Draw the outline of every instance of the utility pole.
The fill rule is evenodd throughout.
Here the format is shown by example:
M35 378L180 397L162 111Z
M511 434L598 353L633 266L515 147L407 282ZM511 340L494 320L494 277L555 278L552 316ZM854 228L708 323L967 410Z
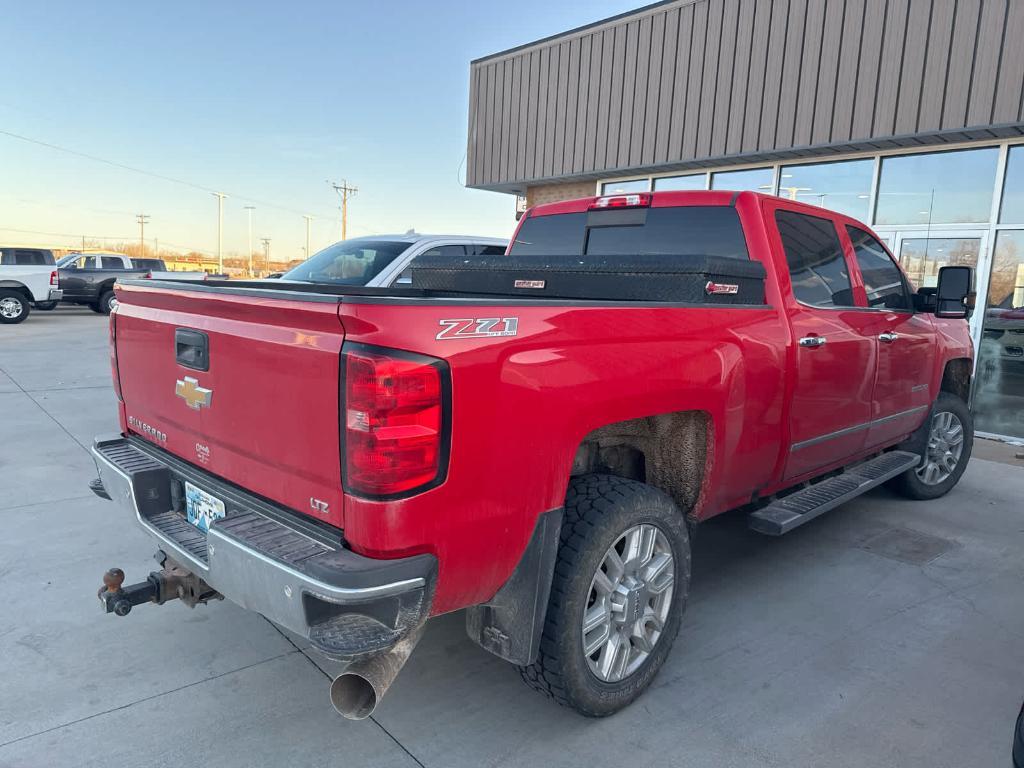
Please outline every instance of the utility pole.
M348 185L347 181L343 179L340 184L328 182L339 195L341 202L341 236L342 240L347 239L347 207L349 198L357 192L357 188Z
M250 277L254 276L253 263L252 225L252 213L255 207L250 205L244 207L246 208L248 215L248 260Z
M310 251L310 224L313 217L310 215L303 215L306 224L305 241L305 258L309 259Z
M271 241L270 238L261 238L264 248L265 261L268 274L271 270L270 261L270 245Z
M212 195L218 198L218 245L217 249L218 261L218 272L223 275L224 271L222 245L223 215L223 201L228 195L218 192L213 192Z
M150 216L141 213L136 215L136 219L140 226L140 251L139 258L145 258L144 233L144 227L150 218Z

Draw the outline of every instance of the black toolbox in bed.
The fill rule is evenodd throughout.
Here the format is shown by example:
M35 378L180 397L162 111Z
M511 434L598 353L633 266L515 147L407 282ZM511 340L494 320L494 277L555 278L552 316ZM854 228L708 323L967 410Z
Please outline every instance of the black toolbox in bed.
M765 269L760 261L700 255L552 256L507 255L488 257L422 255L412 262L412 286L419 289L446 293L574 299L672 302L718 305L741 304L764 304Z

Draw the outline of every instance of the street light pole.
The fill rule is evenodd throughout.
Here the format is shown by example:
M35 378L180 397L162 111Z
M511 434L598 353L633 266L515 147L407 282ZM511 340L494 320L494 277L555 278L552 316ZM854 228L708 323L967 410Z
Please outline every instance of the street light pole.
M250 277L254 277L253 260L252 227L252 213L255 207L250 205L244 207L248 213L248 260Z
M217 248L218 262L218 273L223 274L224 272L222 245L223 215L223 201L228 195L218 192L210 193L218 198L218 244Z
M308 259L310 255L310 224L313 217L310 215L302 215L305 220L306 227L305 248L305 257Z

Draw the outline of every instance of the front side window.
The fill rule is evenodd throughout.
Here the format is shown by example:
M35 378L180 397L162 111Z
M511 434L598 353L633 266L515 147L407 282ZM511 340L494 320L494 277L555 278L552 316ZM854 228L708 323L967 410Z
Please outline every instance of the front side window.
M339 242L320 251L309 259L284 273L281 279L317 283L364 286L411 246L409 242L384 241L366 238L357 238Z
M911 310L911 302L907 292L902 273L882 246L872 235L856 227L847 226L847 232L851 241L867 295L867 299L869 307L899 310Z
M831 220L785 210L777 210L775 218L785 253L795 298L802 303L819 307L855 307L850 278L835 225Z

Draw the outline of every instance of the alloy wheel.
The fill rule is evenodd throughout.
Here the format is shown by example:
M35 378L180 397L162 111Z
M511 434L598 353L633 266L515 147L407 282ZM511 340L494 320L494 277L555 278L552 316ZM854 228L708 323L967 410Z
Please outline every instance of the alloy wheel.
M9 296L0 299L0 316L9 319L14 319L20 316L24 309L21 301L14 297Z
M592 580L582 622L583 651L591 671L599 679L606 682L618 682L634 673L642 666L660 639L671 609L675 567L674 556L667 538L657 526L647 524L630 527L607 550Z
M948 479L956 469L963 452L964 442L964 430L960 419L951 411L942 411L933 415L927 449L921 463L915 471L919 479L926 485L937 485Z

